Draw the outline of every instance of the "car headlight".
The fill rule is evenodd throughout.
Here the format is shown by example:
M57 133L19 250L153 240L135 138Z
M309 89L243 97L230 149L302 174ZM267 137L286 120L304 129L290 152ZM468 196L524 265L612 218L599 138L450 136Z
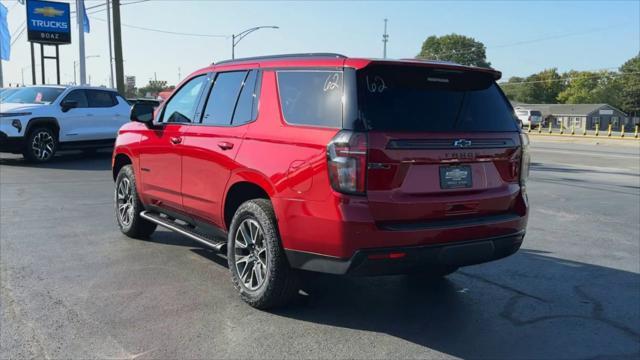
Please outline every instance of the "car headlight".
M33 113L29 112L18 112L14 113L0 113L0 118L7 117L17 117L30 115Z

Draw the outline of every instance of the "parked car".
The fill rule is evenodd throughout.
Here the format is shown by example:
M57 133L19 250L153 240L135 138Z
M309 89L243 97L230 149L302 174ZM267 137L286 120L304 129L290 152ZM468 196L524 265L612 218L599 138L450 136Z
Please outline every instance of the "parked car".
M137 103L147 103L151 105L155 108L159 106L161 102L160 101L155 99L139 98L130 98L126 101L131 105L133 105Z
M0 107L0 152L22 153L26 159L35 162L49 162L58 150L67 149L75 149L92 150L97 148L113 146L119 128L129 120L130 107L126 100L114 90L81 86L31 86L22 88L3 101Z
M226 254L231 278L243 301L259 309L285 304L298 290L299 270L352 275L415 274L426 279L450 274L460 267L495 260L517 252L523 240L528 216L526 185L529 163L527 134L521 134L508 101L496 83L499 71L445 63L421 61L390 61L350 58L335 54L310 54L252 58L219 63L192 73L156 111L146 103L133 105L130 122L120 129L113 157L115 215L122 233L134 238L149 237L158 224Z
M533 110L515 107L515 111L516 115L519 120L522 127L529 127L534 128L542 125L543 119L541 111L537 110Z

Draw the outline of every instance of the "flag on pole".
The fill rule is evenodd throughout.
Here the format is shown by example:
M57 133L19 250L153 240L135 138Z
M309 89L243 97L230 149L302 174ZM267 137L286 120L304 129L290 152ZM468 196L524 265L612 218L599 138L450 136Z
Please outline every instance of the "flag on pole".
M11 39L10 34L8 28L7 19L8 9L4 5L0 3L0 59L2 60L9 61L10 57L10 45Z
M83 31L86 33L90 33L90 24L88 16L87 17L86 7L84 3L84 0L80 0L82 1L83 15Z

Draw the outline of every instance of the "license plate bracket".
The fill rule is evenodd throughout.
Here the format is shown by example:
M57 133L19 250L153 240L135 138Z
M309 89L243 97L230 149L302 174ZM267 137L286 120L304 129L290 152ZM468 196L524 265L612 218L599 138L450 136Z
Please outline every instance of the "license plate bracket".
M452 166L440 166L440 187L443 189L472 188L472 174L470 165L456 165Z

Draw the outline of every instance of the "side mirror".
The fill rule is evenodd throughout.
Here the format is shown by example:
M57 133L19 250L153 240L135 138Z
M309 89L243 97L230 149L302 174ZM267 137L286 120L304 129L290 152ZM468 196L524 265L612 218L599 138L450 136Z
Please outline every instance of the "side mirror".
M154 106L150 104L146 103L142 103L138 102L131 107L130 118L131 121L143 123L149 126L153 125L154 113Z
M65 100L61 102L61 108L63 112L66 112L73 108L77 108L78 106L78 102L74 100Z

